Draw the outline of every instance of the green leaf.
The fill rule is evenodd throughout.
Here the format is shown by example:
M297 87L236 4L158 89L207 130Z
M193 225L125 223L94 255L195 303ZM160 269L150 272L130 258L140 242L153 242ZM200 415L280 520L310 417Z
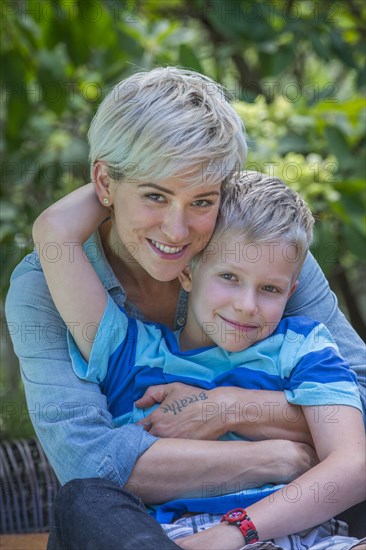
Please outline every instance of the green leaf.
M14 221L17 215L17 210L15 206L9 202L5 201L0 201L0 220L3 222L9 222Z
M279 140L279 144L278 151L280 155L284 155L290 152L305 153L309 152L309 147L306 138L302 136L294 134L288 134Z
M329 47L327 43L322 39L322 37L315 33L311 33L309 38L310 38L311 43L315 51L321 59L330 60L331 56L331 52Z
M295 51L292 43L288 45L280 46L280 47L273 57L272 72L273 75L277 75L279 73L283 71L294 61L295 57Z
M19 139L22 134L22 130L27 121L30 113L28 99L22 92L22 95L17 97L10 96L7 106L7 115L8 121L6 131L6 140L10 151L16 150L19 145Z
M315 226L314 231L314 238L311 250L316 259L320 265L326 276L330 274L337 262L340 252L340 246L338 237L335 231L334 225L330 223L322 223L318 221Z
M342 39L338 31L333 29L330 34L331 42L333 50L340 59L349 67L356 68L356 64L354 60L353 53L351 49Z
M365 238L354 226L350 225L346 225L344 228L344 236L347 247L361 262L366 262L366 255Z
M183 67L197 71L202 73L203 71L201 64L197 56L191 47L185 44L181 44L179 47L179 56L180 64Z
M346 170L350 168L354 165L354 158L344 134L338 127L334 126L327 125L325 128L325 133L328 143L330 152L338 159L340 170Z

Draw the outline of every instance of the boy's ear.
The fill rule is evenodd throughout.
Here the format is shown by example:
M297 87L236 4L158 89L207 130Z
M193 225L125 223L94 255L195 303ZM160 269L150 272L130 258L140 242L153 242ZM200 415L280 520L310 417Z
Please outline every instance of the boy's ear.
M295 291L298 285L298 280L296 280L296 281L292 287L289 293L288 298L290 298Z
M107 168L104 162L100 161L96 161L93 167L93 177L95 190L100 202L106 206L112 206L113 200L111 190L111 185L112 181L108 174Z
M189 293L191 290L191 285L192 287L191 281L192 277L191 276L191 271L189 266L186 266L182 272L178 275L178 278L182 287L185 291Z

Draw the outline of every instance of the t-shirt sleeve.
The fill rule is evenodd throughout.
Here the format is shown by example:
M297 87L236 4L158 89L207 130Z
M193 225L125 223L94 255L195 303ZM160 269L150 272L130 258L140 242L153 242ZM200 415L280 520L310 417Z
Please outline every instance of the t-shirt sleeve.
M67 341L73 369L76 375L80 378L91 382L100 383L104 380L108 369L108 362L110 357L118 346L123 342L126 336L128 327L128 318L125 312L118 307L107 292L107 303L95 337L90 357L88 363L84 358L80 352L69 330L67 334ZM88 337L86 332L85 337Z
M356 407L362 412L362 408L356 376L339 353L337 346L328 329L323 324L316 324L306 337L294 357L293 367L290 375L285 382L285 390L287 401L293 404L313 406L326 405L346 405Z

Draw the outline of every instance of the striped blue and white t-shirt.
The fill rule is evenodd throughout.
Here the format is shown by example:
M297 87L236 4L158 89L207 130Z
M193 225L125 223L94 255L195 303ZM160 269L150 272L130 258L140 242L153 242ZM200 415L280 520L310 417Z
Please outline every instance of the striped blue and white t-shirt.
M186 351L179 351L179 331L174 332L165 326L157 323L143 323L127 317L126 313L108 296L108 302L99 327L88 364L82 357L72 337L68 334L69 349L74 371L80 378L99 384L107 398L108 406L116 425L137 422L152 411L157 405L147 409L137 409L133 403L141 397L149 386L174 382L180 382L208 390L221 386L234 386L248 389L284 391L289 403L308 406L327 405L346 405L355 407L362 411L356 377L340 354L334 340L325 326L305 317L290 317L282 319L274 333L269 337L240 352L228 352L216 346L212 346ZM208 398L204 391L193 396L189 395L170 406L173 414L193 400Z

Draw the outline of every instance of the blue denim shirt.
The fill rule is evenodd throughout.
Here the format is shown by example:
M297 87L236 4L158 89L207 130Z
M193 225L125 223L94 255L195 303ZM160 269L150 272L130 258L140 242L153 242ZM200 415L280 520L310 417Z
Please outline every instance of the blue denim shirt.
M112 417L107 408L106 397L102 394L98 385L80 380L73 372L67 346L66 327L57 311L49 293L37 253L33 252L24 258L13 272L10 288L6 302L6 315L15 351L19 358L29 411L36 433L59 479L63 484L72 479L101 476L121 485L125 484L137 460L157 439L138 426L132 424L113 429ZM365 346L338 308L336 299L314 258L309 254L300 275L298 288L287 304L285 315L304 315L326 324L336 341L342 354L357 374L364 411L366 402ZM105 257L98 232L84 244L84 249L106 289L118 305L123 305L132 317L145 320L140 311L130 303ZM175 328L182 326L185 321L187 298L182 290L177 306Z

